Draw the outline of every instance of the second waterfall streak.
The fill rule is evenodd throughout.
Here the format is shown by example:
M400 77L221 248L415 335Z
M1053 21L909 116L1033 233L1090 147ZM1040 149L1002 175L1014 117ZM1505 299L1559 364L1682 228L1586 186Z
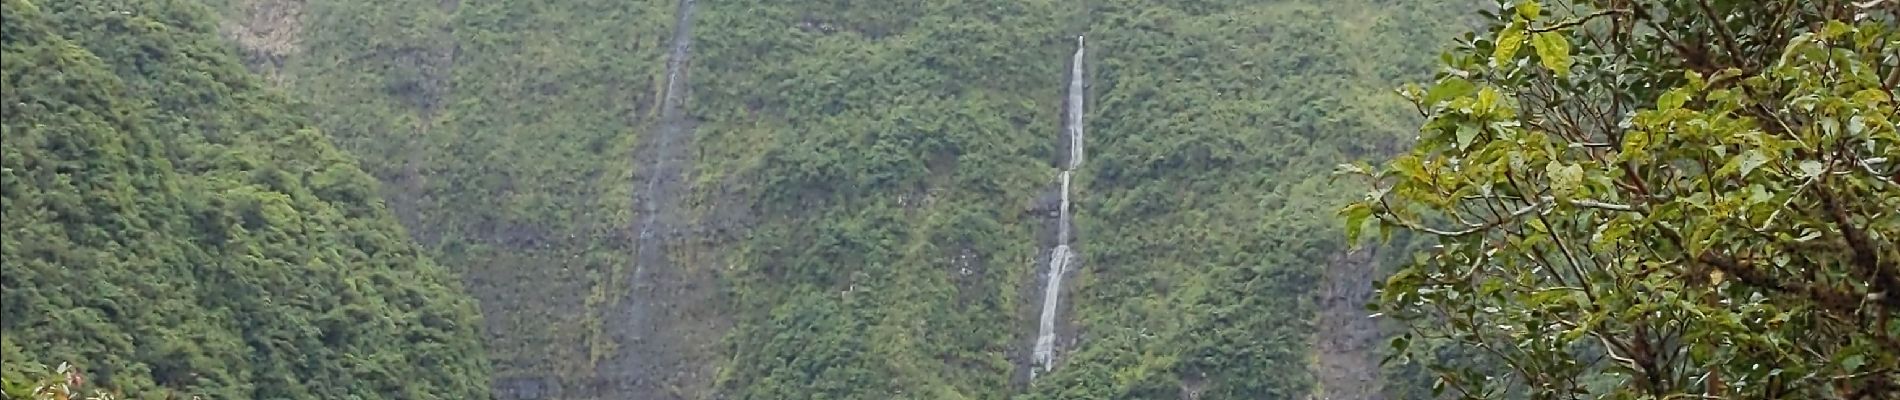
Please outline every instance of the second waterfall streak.
M1033 362L1039 365L1041 371L1049 371L1054 367L1055 347L1058 340L1057 324L1062 280L1074 257L1070 249L1072 218L1070 207L1071 181L1073 173L1083 160L1083 124L1084 98L1083 63L1085 50L1082 36L1077 37L1077 48L1072 60L1071 76L1067 96L1068 113L1064 132L1069 149L1066 165L1059 174L1060 202L1059 206L1057 243L1051 251L1043 293L1043 303L1039 321L1039 329L1033 353Z

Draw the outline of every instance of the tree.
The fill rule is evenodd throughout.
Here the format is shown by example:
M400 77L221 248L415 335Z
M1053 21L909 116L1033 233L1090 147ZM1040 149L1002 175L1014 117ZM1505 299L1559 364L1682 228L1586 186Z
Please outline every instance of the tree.
M5 391L0 391L0 399L45 400L112 400L120 398L103 390L94 389L89 392L81 389L85 386L85 379L78 369L67 363L62 363L49 374L44 375L31 383L23 382L16 384L11 381L0 387L4 387Z
M1412 150L1376 168L1365 164L1341 166L1341 172L1371 182L1372 192L1341 210L1354 241L1364 229L1430 235L1438 245L1421 251L1382 285L1377 311L1410 325L1392 344L1396 356L1423 356L1428 343L1480 353L1485 366L1425 359L1442 389L1464 398L1740 398L1900 399L1900 244L1900 135L1895 128L1895 85L1900 82L1899 4L1886 1L1579 0L1501 3L1485 29L1456 43L1433 85L1402 89L1427 119Z

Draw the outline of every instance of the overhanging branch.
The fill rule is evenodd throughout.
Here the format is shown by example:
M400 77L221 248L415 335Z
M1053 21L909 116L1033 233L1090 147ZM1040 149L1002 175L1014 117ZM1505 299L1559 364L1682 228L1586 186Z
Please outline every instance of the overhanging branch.
M1607 9L1583 16L1583 17L1540 28L1532 28L1527 31L1531 33L1538 33L1554 31L1579 26L1593 19L1604 16L1611 15L1631 14L1631 11L1626 9Z
M1533 203L1513 212L1507 216L1481 225L1470 225L1458 230L1447 230L1432 228L1419 223L1404 220L1384 214L1378 216L1381 220L1403 226L1407 228L1424 232L1439 236L1456 237L1468 235L1480 232L1506 224L1519 217L1527 215L1541 207L1544 203Z

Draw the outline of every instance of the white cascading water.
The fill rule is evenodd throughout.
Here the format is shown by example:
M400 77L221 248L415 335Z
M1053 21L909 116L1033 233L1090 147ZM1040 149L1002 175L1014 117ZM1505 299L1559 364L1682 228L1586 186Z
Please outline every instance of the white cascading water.
M1038 334L1033 353L1033 362L1039 365L1042 371L1050 371L1054 365L1054 354L1057 337L1056 327L1062 280L1073 258L1069 244L1071 239L1070 184L1073 171L1080 165L1083 158L1083 132L1082 119L1084 94L1083 69L1084 50L1082 37L1078 35L1077 48L1072 61L1072 73L1068 93L1067 135L1070 146L1068 165L1059 173L1060 187L1060 199L1058 219L1058 240L1050 256ZM1032 379L1037 373L1032 367L1031 373Z
M1083 65L1084 55L1083 36L1078 36L1077 48L1072 60L1071 78L1068 90L1068 116L1067 127L1070 138L1070 158L1068 167L1064 170L1072 171L1082 163L1083 157L1083 120L1085 92L1083 74Z

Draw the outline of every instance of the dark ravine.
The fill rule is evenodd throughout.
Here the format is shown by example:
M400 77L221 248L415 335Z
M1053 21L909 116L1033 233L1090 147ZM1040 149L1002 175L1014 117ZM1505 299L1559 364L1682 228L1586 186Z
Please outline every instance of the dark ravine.
M628 290L619 307L608 307L600 317L607 323L617 349L599 372L595 398L619 397L638 400L690 398L690 393L682 393L683 380L704 381L685 355L685 340L669 324L682 300L673 297L680 274L672 258L695 233L681 201L685 194L685 168L693 127L683 107L689 94L687 73L691 55L694 0L678 0L666 66L658 129L641 140L632 157L636 174L633 200L636 222L632 228L634 256L630 274L626 277Z

